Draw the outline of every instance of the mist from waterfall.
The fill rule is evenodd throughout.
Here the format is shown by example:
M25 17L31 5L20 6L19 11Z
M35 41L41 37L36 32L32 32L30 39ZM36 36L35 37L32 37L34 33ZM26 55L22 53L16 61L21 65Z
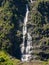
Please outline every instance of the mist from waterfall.
M26 4L26 14L24 19L23 32L23 42L21 46L21 55L22 53L21 57L21 61L24 61L22 62L26 61L30 61L32 57L31 51L32 45L32 36L31 38L29 31L28 33L27 28L28 16L29 13L28 4Z

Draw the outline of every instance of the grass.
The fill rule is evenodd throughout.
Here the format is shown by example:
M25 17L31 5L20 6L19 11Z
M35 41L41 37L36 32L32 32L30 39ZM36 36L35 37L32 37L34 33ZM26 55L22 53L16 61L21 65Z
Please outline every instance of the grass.
M11 57L9 54L4 51L0 51L0 65L17 65L20 61L18 59L12 58Z

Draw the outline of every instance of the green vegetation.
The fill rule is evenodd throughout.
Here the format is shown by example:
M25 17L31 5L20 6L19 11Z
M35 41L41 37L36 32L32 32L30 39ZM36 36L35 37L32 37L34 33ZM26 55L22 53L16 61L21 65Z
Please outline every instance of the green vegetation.
M17 65L20 61L14 58L8 54L4 51L0 51L0 65Z
M16 56L16 51L18 56L19 55L19 51L20 45L22 41L22 26L23 22L22 22L25 15L25 6L26 8L25 4L28 2L26 0L22 1L24 0L0 0L0 49L5 50L9 53L15 56ZM18 49L18 53L17 51ZM19 41L18 42L18 40L19 40Z
M31 15L30 13L29 15L31 18L32 19L28 21L28 31L31 33L33 41L33 44L38 45L40 45L40 50L42 50L42 52L37 53L39 54L34 53L34 54L39 56L40 60L46 60L48 61L44 61L43 64L43 65L47 65L48 64L49 65L48 62L49 64L49 0L37 0L34 5L29 3L31 2L28 0L0 0L0 65L16 65L21 61L17 60L20 59L20 53L21 55L20 50L20 45L22 42L22 30L23 22L26 10L26 4L27 2L30 10ZM35 8L34 10L32 9ZM28 19L30 19L29 17Z
M37 45L41 47L37 49L38 54L36 55L39 55L41 60L45 60L49 59L49 0L37 0L33 6L31 8L30 13L31 17L30 15L31 19L29 19L28 26L28 31L31 33L33 41L33 46L35 43L35 47ZM34 5L35 5L35 6L34 7ZM36 50L35 49L35 51L36 51ZM38 52L38 50L39 50L39 51ZM40 53L40 51L41 51L41 52ZM36 54L36 53L35 52L35 54Z
M0 50L3 50L10 54L11 56L16 57L18 59L20 58L20 45L22 41L22 24L24 23L22 22L25 15L25 12L26 11L25 8L26 7L25 4L28 2L26 0L0 0ZM5 55L3 55L3 57L0 56L0 62L2 62L2 63L0 63L0 65L13 65L13 63L15 63L17 62L15 58L13 61L9 58L9 56L5 53ZM6 60L6 58L4 58L6 54L6 56L8 60ZM2 61L4 61L3 63ZM4 54L4 52L3 53ZM1 53L1 52L0 52ZM14 61L14 62L13 61ZM15 65L15 64L14 65Z

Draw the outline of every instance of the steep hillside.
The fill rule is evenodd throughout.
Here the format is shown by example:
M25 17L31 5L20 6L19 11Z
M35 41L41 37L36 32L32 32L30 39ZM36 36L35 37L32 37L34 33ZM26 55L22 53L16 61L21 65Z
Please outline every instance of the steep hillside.
M31 34L32 38L32 44L34 48L33 49L33 53L32 53L35 57L35 59L39 59L44 60L49 59L49 1L47 0L39 0L41 1L37 0L34 4L31 4L31 8L29 16L28 29L28 30Z
M0 49L6 50L8 52L13 56L15 56L19 58L20 58L19 54L20 56L20 47L19 47L21 43L22 39L22 27L23 21L25 14L26 10L25 6L26 7L25 3L26 5L27 1L26 0L22 1L24 0L0 0Z
M35 0L35 2L31 4L30 1L31 0L0 0L0 65L17 65L16 63L19 63L18 65L30 65L28 64L33 65L38 65L36 64L41 65L39 64L44 65L49 65L49 0ZM32 51L33 59L31 60L39 60L43 62L34 61L27 63L23 62L25 63L21 63L21 61L18 61L20 60L21 57L20 46L22 42L22 28L24 24L23 25L24 16L25 18L26 8L26 4L28 4L30 12L29 13L28 24L27 22L28 32L29 30L31 37L32 35L32 45L33 47ZM18 60L16 59L20 59L19 60ZM5 51L2 51L3 50Z

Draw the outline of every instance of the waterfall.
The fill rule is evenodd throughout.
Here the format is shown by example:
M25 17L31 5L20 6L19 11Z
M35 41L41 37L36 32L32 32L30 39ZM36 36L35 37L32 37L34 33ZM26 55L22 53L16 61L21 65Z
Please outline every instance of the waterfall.
M34 3L32 2L34 1L30 0L31 3Z
M23 32L23 42L21 46L21 55L22 53L21 57L21 61L24 61L22 62L26 61L30 61L32 58L31 50L32 46L32 36L31 38L29 31L28 33L27 28L28 16L29 13L28 4L26 4L26 14L24 19Z

